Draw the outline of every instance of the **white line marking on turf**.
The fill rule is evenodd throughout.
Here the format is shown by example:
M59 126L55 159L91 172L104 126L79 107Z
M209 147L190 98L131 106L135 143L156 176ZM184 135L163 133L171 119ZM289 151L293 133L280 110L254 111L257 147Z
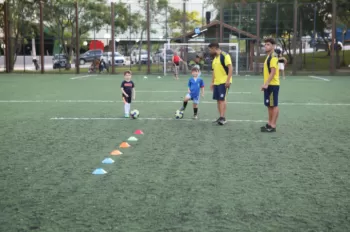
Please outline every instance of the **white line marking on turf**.
M82 76L78 76L70 78L70 79L75 80L73 79L78 79L87 77L98 76L96 75L86 75Z
M308 77L312 78L325 81L331 81L329 79L316 76L310 76Z
M155 91L141 90L137 90L137 92L146 93L186 93L186 91ZM231 92L229 91L230 94L251 94L251 92Z
M124 101L106 100L0 100L0 103L121 103ZM290 103L286 102L284 103L282 102L278 104L281 105L302 106L350 106L350 103L296 103ZM162 101L156 100L158 101L132 101L135 103L179 103L184 102L180 100L174 101ZM261 105L264 103L260 102L226 102L229 104L237 104L244 105L242 104L251 105ZM206 104L217 104L214 100L212 101L203 101L199 103Z
M104 118L96 117L98 118L80 117L53 117L55 118L50 118L50 120L130 120L130 118ZM200 119L196 120L192 119L186 119L164 118L139 118L136 120L156 120L171 121L175 120L184 121L201 121L205 122L210 121L214 121L214 119ZM266 122L266 120L240 120L233 119L229 120L226 121L230 122L255 122L257 123Z

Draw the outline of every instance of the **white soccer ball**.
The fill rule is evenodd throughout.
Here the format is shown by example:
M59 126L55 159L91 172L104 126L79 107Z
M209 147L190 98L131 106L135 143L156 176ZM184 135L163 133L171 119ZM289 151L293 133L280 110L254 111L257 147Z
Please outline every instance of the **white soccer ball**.
M182 119L183 117L183 111L177 110L175 113L175 118L178 119Z
M139 111L136 109L135 109L131 111L130 114L131 118L135 119L139 117Z

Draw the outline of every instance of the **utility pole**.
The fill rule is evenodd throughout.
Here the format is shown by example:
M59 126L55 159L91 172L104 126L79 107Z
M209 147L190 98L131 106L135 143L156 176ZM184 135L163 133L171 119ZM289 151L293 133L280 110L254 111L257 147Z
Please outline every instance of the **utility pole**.
M43 1L41 0L39 1L40 17L40 49L41 65L41 72L43 75L44 71L44 52L45 54L44 47L44 39L43 22Z
M297 32L298 11L298 0L294 0L294 7L293 28L293 47L293 58L292 71L292 75L296 75L297 65L296 47L298 33Z
M259 74L259 67L260 49L260 16L261 8L260 10L261 5L260 4L260 0L256 3L257 5L257 11L256 15L257 19L256 18L257 24L256 29L257 41L256 39L257 47L257 56L255 58L255 73L258 74Z
M224 5L223 1L220 1L220 43L224 42L223 41L223 19L224 21L223 16Z
M112 74L115 74L115 12L114 1L111 1L111 30L112 46Z
M79 59L80 53L80 45L79 27L79 23L78 6L78 0L76 0L75 5L75 16L76 26L75 30L76 36L76 53L75 51L76 55L75 65L76 69L76 74L79 74L80 72L80 63Z
M336 64L335 49L336 45L337 47L336 40L336 21L337 7L336 0L332 0L332 33L331 50L331 56L330 63L331 61L330 68L330 74L333 75L335 74L336 70Z
M150 37L150 0L147 0L147 47L148 45L147 54L147 74L150 74L150 70L151 66L150 61L150 52L151 48Z

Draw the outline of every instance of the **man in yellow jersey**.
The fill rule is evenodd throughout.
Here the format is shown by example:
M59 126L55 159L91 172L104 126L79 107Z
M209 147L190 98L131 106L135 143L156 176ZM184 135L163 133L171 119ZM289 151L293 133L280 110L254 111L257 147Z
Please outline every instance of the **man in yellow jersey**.
M261 127L261 132L276 132L276 124L279 113L278 102L278 97L280 85L279 74L278 58L274 51L275 44L275 40L271 38L267 38L269 39L265 39L265 48L267 55L266 59L264 63L264 83L261 87L261 90L264 91L264 103L266 107L267 105L268 111L268 122L265 126Z
M213 58L212 67L213 70L211 86L210 87L213 92L213 99L217 101L217 105L220 117L214 122L220 125L224 125L226 122L225 114L226 110L226 97L230 86L232 82L232 77L233 69L230 55L222 51L221 51L220 47L218 43L212 43L208 45L210 54Z

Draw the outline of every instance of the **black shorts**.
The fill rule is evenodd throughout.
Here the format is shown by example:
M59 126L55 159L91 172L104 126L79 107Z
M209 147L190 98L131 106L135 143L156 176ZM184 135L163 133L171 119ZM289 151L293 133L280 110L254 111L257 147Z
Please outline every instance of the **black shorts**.
M124 94L122 94L122 98L124 103L129 103L129 105L132 101L132 97L130 93L129 97L124 96Z
M265 106L269 107L273 107L278 106L278 100L279 90L279 86L269 85L267 89L264 90L264 102Z
M225 84L221 84L219 85L214 85L213 90L213 99L218 101L222 101L226 100L226 97L228 93L229 89L230 88L226 88Z

